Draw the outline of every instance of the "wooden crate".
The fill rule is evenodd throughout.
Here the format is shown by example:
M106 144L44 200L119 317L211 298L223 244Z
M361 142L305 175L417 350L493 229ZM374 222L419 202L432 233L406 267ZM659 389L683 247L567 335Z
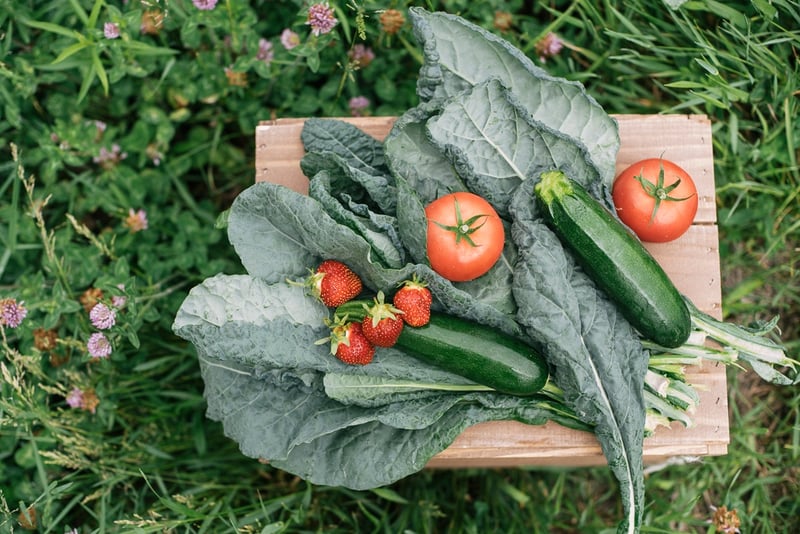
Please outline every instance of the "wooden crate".
M696 115L615 115L619 125L621 144L617 161L617 173L641 158L664 156L682 166L696 181L699 198L698 213L690 230L676 241L664 244L647 244L648 248L683 294L691 298L698 308L717 318L721 317L721 292L714 182L711 126L707 117ZM554 423L532 426L508 420L478 424L465 430L453 444L430 461L429 467L501 467L531 465L564 466L585 466L606 463L595 436L589 433L571 430ZM675 457L689 457L726 454L729 441L729 422L725 368L722 364L707 363L689 373L688 378L699 390L701 405L693 417L695 425L689 429L676 422L671 428L660 428L644 443L644 460L651 465ZM256 130L256 181L269 181L282 184L304 193L308 190L308 180L300 170L299 161L304 152L300 139L304 119L279 119L260 123ZM379 140L384 138L394 122L393 117L344 118Z

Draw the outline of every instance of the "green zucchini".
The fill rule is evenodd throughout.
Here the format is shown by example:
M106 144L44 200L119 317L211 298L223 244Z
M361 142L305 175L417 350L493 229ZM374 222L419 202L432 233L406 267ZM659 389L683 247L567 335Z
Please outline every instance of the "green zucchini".
M574 255L584 270L616 305L623 315L639 332L644 338L664 347L678 347L686 342L691 332L691 315L683 297L660 266L634 235L579 184L560 171L543 172L534 189L535 195L543 207L545 221Z
M421 327L404 326L395 347L420 360L500 392L521 396L531 395L540 391L546 383L549 375L547 364L540 354L527 344L494 328L446 314L432 312L429 324ZM336 313L340 318L346 314L353 320L361 320L364 315L363 301L352 301L337 308Z

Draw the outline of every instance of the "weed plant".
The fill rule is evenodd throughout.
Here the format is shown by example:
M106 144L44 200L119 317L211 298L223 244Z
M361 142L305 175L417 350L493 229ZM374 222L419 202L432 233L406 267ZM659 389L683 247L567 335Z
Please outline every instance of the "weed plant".
M619 516L615 482L605 468L425 471L387 488L361 492L315 486L247 458L204 415L202 385L193 350L170 333L171 321L187 290L209 275L242 271L216 220L253 178L254 128L260 119L297 116L395 115L416 104L414 85L421 57L404 15L411 1L335 0L308 25L309 1L131 0L127 2L0 0L0 299L3 305L0 409L0 532L602 532ZM795 0L571 1L428 1L415 4L460 14L511 41L556 76L579 80L609 113L696 113L710 116L713 129L725 318L741 323L781 316L782 339L795 359L800 351L800 235L798 143L800 126L800 6ZM779 389L732 369L729 378L732 440L728 454L649 472L644 532L725 532L780 533L799 530L800 394L796 388Z

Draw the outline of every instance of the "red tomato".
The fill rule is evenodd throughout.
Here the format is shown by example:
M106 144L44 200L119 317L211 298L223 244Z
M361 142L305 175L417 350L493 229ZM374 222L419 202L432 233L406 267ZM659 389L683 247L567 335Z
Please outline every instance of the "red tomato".
M502 254L505 236L502 221L490 204L480 196L467 192L456 192L439 198L428 205L425 210L428 219L427 232L427 253L432 269L445 278L452 281L470 281L488 272Z
M698 198L695 183L689 174L675 163L659 158L650 158L634 163L620 174L613 183L612 196L616 211L620 218L642 241L653 242L666 242L679 238L691 225L697 212Z

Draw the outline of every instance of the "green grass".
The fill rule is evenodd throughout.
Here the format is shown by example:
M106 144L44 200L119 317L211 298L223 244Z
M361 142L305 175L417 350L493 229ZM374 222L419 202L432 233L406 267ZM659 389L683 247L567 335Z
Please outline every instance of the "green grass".
M53 64L57 52L75 41L23 22L40 19L82 32L94 6L105 21L118 13L98 2L0 2L0 149L0 299L10 294L30 304L29 326L3 339L4 373L0 393L0 532L23 532L19 513L30 506L37 511L37 532L249 532L373 532L378 533L611 532L620 514L616 483L606 468L574 469L549 468L426 470L383 489L363 492L315 486L241 455L219 426L205 419L202 385L193 351L169 333L172 317L187 290L207 275L241 269L214 220L252 179L253 123L271 115L346 115L348 97L367 93L375 114L396 114L412 104L417 63L403 43L414 43L410 34L390 37L377 31L377 9L403 8L412 2L362 2L376 55L374 66L345 73L340 67L344 48L321 48L322 68L313 73L289 56L278 56L269 77L250 70L248 88L229 87L215 66L237 59L222 37L231 32L241 39L251 27L270 37L292 22L302 29L296 2L275 2L275 10L232 8L219 20L212 12L193 27L191 3L170 3L172 11L154 45L185 50L174 60L105 48L109 43L93 37L111 78L108 98L100 81L89 79L90 52ZM743 324L780 315L781 337L793 357L800 358L800 169L797 150L800 137L800 11L796 1L690 1L674 12L659 2L425 2L426 7L446 7L490 28L495 10L511 6L515 24L505 36L533 55L537 36L554 30L568 46L544 65L553 74L581 81L609 113L702 113L712 118L725 318ZM736 509L744 533L790 533L800 528L800 389L782 388L730 369L729 374L731 441L728 454L652 471L648 474L644 532L713 532L714 508ZM110 364L86 365L79 350L91 327L79 311L63 307L92 285L112 290L123 279L132 302ZM106 173L91 163L97 147L85 121L103 118L108 124L103 141L121 141L129 157ZM50 198L43 212L45 239L30 216L32 209L6 145L18 144L27 175L36 176L34 199ZM42 324L58 328L69 363L57 367L31 343L33 327ZM102 401L95 416L65 407L63 397L73 384L92 385ZM151 229L132 235L120 225L128 209L147 205ZM65 217L71 213L115 253L111 256L78 234ZM352 29L355 11L338 2ZM151 164L152 149L165 156L160 166ZM121 65L135 65L141 72L122 72ZM236 3L219 2L217 14Z

